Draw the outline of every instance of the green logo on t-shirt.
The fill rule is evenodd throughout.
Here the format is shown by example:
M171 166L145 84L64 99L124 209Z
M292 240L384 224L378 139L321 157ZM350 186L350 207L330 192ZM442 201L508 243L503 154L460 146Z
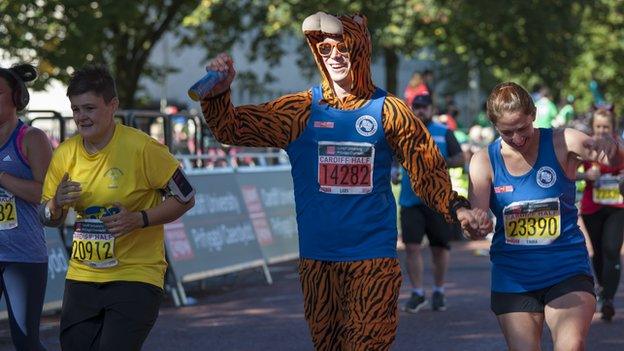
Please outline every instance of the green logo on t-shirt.
M110 182L108 186L109 189L115 189L119 187L119 181L123 173L119 168L115 167L108 169L108 171L104 174L110 178Z

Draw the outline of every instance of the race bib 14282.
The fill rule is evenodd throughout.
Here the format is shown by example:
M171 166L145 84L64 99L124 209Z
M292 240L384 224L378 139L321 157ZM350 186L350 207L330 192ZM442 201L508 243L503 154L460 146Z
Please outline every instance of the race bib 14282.
M375 149L374 145L369 143L347 142L330 142L322 141L318 143L318 178L319 188L321 192L334 194L363 194L370 193L373 188L373 176Z

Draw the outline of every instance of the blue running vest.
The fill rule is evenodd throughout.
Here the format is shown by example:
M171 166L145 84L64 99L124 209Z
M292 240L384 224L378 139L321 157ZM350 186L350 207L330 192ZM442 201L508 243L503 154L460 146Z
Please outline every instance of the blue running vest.
M403 207L411 207L419 205L423 203L422 199L416 195L411 186L408 172L401 166L401 188L399 198L399 205ZM445 159L448 158L448 152L446 138L448 128L442 124L431 121L426 126L439 149L441 154Z
M357 110L339 110L320 102L323 94L319 85L312 88L311 115L301 136L285 149L291 160L299 235L300 257L326 261L351 261L375 258L395 258L397 234L396 219L396 206L390 183L390 172L393 153L386 141L382 123L382 113L386 92L380 89L376 90L368 103Z
M496 228L490 251L492 266L491 282L492 291L512 293L532 291L554 285L574 275L581 274L591 275L589 259L583 235L577 224L577 209L575 205L575 182L567 178L558 161L554 150L552 129L540 129L539 147L537 160L531 170L521 176L514 176L509 173L504 163L501 153L501 138L496 139L488 148L491 165L494 172L490 200L490 206L496 217Z
M0 187L0 244L0 261L7 262L40 263L47 262L47 251L43 227L39 220L37 212L37 204L29 203ZM17 137L21 129L25 127L22 121L19 121L17 126L6 143L0 147L0 170L10 175L27 180L34 180L31 170L22 157L18 149Z

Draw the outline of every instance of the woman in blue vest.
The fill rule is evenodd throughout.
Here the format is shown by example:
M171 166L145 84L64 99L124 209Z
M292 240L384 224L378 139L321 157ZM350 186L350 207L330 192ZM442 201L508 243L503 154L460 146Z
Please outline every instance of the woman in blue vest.
M41 130L27 126L17 118L17 111L23 110L29 102L29 95L24 82L36 79L36 71L31 65L21 65L8 69L0 68L0 294L4 294L6 300L13 343L17 350L45 350L39 339L39 324L44 298L47 279L47 265L48 259L43 228L39 221L37 209L41 196L43 180L52 155L52 150L46 135Z
M585 341L595 309L594 285L584 238L577 224L577 209L575 205L575 185L576 171L582 159L613 165L622 163L624 152L612 137L592 138L581 132L573 129L534 128L532 124L535 119L536 108L528 92L518 84L508 82L497 85L488 98L487 113L501 137L473 156L470 166L470 200L474 207L492 210L497 220L490 253L492 263L491 282L491 308L496 315L510 350L539 350L543 324L547 323L553 338L555 350L583 350Z

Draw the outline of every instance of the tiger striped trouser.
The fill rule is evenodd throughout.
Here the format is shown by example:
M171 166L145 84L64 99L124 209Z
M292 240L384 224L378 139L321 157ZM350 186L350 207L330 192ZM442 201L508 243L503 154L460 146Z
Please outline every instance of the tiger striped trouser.
M349 262L335 262L301 259L299 263L299 271L304 299L305 314L316 350L321 351L351 351L388 350L395 338L398 322L398 314L397 301L402 280L398 258L380 258Z

